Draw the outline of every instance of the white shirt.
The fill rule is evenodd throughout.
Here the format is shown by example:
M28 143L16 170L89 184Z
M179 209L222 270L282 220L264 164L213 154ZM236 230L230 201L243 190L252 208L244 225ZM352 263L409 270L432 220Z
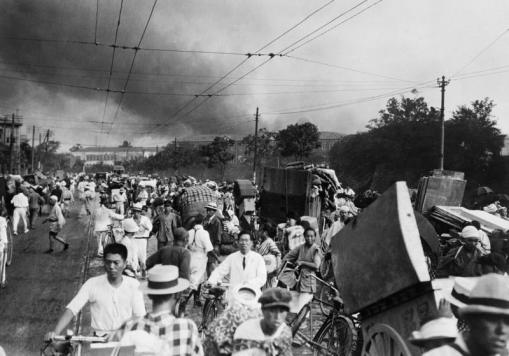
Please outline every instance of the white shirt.
M152 229L153 228L152 223L149 218L141 214L139 222L135 219L134 219L140 228L139 231L134 234L134 237L137 238L141 237L148 238Z
M108 229L108 225L112 224L112 219L121 220L124 218L123 215L117 214L112 211L104 206L101 206L96 210L95 215L95 226L94 231L107 231Z
M109 332L116 330L121 327L124 322L134 317L142 317L146 312L142 294L139 288L139 283L136 279L124 276L121 284L117 287L113 287L108 281L106 274L88 279L83 285L77 294L66 307L76 316L86 303L90 304L91 315L92 319L91 324L92 328L96 331Z
M5 218L0 216L0 247L4 246L8 243L7 228L7 222ZM0 277L1 279L1 275Z
M193 229L189 230L188 249L192 252L201 253L205 255L209 252L213 250L213 245L212 245L208 231L204 230L203 225L195 225Z
M27 196L22 193L19 193L12 198L11 202L14 206L16 208L28 208L29 204L29 202Z
M267 274L265 262L262 256L254 251L249 251L246 255L242 255L240 251L230 254L212 273L208 281L213 284L215 284L223 280L224 277L229 276L230 286L230 290L241 284L249 284L261 289L266 284ZM243 260L245 257L245 270L243 267Z

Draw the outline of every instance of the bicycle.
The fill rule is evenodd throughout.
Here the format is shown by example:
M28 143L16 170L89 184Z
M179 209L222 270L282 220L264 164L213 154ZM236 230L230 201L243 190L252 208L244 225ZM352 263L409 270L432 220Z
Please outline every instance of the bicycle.
M312 276L320 282L326 284L335 292L335 296L332 300L332 306L323 322L316 333L311 338L299 330L312 311L312 302L318 300L315 296L299 310L296 317L289 323L294 338L298 335L305 343L313 349L313 355L330 355L351 356L356 349L357 345L358 332L357 321L353 318L342 313L343 308L343 304L338 291L334 286L313 275Z
M67 335L58 335L54 336L51 340L45 342L41 349L41 356L80 356L82 353L83 344L85 343L89 344L94 343L107 343L107 336L89 336L75 335L69 334Z
M206 299L203 308L202 317L202 321L198 327L198 331L202 334L207 328L210 323L217 317L219 313L219 309L224 305L224 295L226 291L228 284L224 283L219 283L219 284L210 288L204 293Z

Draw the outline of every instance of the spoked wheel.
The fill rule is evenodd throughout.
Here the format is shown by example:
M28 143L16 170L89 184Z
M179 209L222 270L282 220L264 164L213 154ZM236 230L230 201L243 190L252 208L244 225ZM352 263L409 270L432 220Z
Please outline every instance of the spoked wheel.
M7 253L6 249L2 249L4 250L0 251L0 289L4 288L6 284L6 263Z
M295 318L290 324L292 332L292 336L295 337L301 326L307 317L310 311L310 307L309 305L305 305L299 312Z
M334 306L334 301L335 295L334 291L331 287L331 286L323 284L321 288L319 295L319 307L323 315L325 316L329 315L332 310Z
M362 356L412 356L402 337L393 328L386 324L376 324L369 330L362 352Z
M343 315L339 315L332 321L323 325L316 335L313 341L319 345L319 347L314 347L313 356L326 355L351 356L353 354L357 341L357 331L351 319Z
M205 303L203 310L203 317L202 322L200 326L200 332L204 332L210 324L216 317L217 311L214 302L210 300L206 300Z
M6 229L7 233L7 237L8 241L6 255L6 264L7 266L11 265L13 258L14 243L12 227L10 222L9 222Z

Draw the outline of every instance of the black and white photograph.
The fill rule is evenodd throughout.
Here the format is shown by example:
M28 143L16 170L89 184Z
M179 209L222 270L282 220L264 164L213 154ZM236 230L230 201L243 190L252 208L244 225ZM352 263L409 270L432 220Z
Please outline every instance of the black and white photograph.
M0 0L0 356L509 356L509 2L505 0L19 0Z

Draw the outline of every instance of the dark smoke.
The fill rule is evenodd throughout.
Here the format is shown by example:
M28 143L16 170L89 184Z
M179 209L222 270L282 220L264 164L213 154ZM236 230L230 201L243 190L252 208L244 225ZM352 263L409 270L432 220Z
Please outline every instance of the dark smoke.
M103 88L107 86L112 49L98 46L10 40L5 37L43 38L94 41L95 0L84 1L58 0L3 0L0 6L0 75L21 76L31 79ZM122 108L112 132L146 133L153 137L171 137L190 133L201 134L244 133L252 127L245 125L232 125L233 118L255 109L244 105L244 97L212 98L190 115L172 118L171 114L191 97L157 96L126 94L124 98ZM244 58L238 56L234 58L140 51L136 59L134 72L157 73L192 74L197 77L174 77L159 75L132 75L127 91L190 93L197 93L207 87L206 83L215 80L209 76L220 76ZM186 38L185 26L192 26L192 19L180 18L178 12L185 6L179 2L160 1L141 47L159 47L192 48L200 45L200 38ZM2 102L14 103L23 111L23 105L34 93L38 85L48 90L47 107L49 111L57 109L62 96L93 102L98 116L91 116L90 120L101 121L106 94L86 90L0 79L0 97ZM153 1L126 0L124 6L118 39L119 44L133 45L137 44ZM101 0L97 41L104 43L113 43L120 0ZM114 65L114 78L111 82L111 88L116 90L122 89L133 54L132 50L117 50ZM121 94L111 93L105 122L111 121ZM56 67L54 68L18 65L19 63ZM127 117L137 116L141 119L128 121ZM95 69L99 71L87 71L83 69ZM167 23L164 15L169 13ZM63 68L77 68L69 71Z

